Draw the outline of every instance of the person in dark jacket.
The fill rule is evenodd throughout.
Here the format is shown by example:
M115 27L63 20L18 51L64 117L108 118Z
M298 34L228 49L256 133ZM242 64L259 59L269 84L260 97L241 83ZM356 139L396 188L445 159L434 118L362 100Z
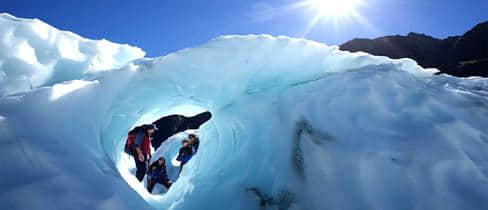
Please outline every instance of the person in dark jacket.
M177 159L179 162L180 160L180 169L179 173L181 173L183 167L191 158L192 154L192 150L190 146L189 142L186 138L182 143L182 148L180 148L179 153Z
M162 184L163 185L168 189L171 187L172 183L168 178L167 171L165 163L165 159L161 156L157 161L150 165L149 170L147 184L147 189L151 194L156 183Z
M199 138L194 134L190 134L188 137L190 146L192 151L192 156L193 156L197 153L199 146Z
M151 157L151 136L157 128L154 125L150 124L148 125L144 125L139 128L136 134L135 143L135 149L133 155L136 165L137 170L136 171L136 176L139 181L143 180L147 170L148 161Z

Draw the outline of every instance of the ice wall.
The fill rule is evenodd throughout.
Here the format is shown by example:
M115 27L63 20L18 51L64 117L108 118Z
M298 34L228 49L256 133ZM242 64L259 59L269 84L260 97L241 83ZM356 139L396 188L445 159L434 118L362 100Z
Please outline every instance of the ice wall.
M487 188L488 130L488 80L479 78L460 79L443 75L431 76L435 70L422 69L410 59L396 60L359 53L352 54L311 41L282 37L252 36L224 36L198 47L187 49L159 58L134 61L119 69L101 72L86 78L0 98L1 162L2 167L0 204L6 209L160 209L418 209L481 209L488 204ZM121 153L127 129L149 115L158 115L179 106L198 106L213 113L213 118L200 129L201 143L199 152L190 162L172 188L164 196L151 196L140 187L131 188L120 174ZM31 202L25 202L27 196Z
M83 38L73 33L65 31L60 31L45 23L36 19L25 19L17 18L5 13L0 13L0 96L30 90L41 86L52 85L60 82L83 78L87 74L94 72L108 70L121 67L131 60L142 58L145 54L140 48L124 45L115 44L106 40L91 40Z

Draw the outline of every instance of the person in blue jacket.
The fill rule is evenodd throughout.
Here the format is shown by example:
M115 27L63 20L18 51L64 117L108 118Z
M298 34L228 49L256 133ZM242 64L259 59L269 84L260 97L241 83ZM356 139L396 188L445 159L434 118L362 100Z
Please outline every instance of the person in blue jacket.
M171 187L172 183L169 179L167 173L167 171L165 163L165 159L161 156L157 161L150 165L148 175L147 185L147 189L151 194L156 183L162 184L163 185L168 189Z
M183 167L191 158L193 153L191 148L190 143L188 139L186 139L182 141L182 148L180 148L177 160L180 161L180 169L179 173L181 173Z
M188 135L189 142L192 152L192 156L193 156L197 153L199 146L199 139L195 134L192 134Z

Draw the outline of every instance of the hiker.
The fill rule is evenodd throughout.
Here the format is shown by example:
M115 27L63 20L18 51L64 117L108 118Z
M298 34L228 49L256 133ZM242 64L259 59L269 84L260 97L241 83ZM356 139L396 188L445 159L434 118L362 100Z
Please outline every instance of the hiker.
M157 128L153 124L144 125L135 128L129 132L129 136L125 148L125 152L133 156L135 161L137 170L136 172L136 176L139 181L142 181L146 173L148 161L151 157L151 147L150 149L151 141L151 136Z
M182 148L180 148L179 153L177 159L179 162L180 160L180 169L179 173L181 173L183 167L190 159L192 155L192 150L190 146L190 144L188 139L186 139L182 141Z
M161 156L157 161L150 165L148 174L147 183L147 190L151 193L156 183L162 184L163 185L168 189L171 187L172 183L168 178L167 171L165 163L165 159Z
M199 138L194 134L190 134L188 137L190 146L192 151L192 156L194 156L198 150L199 146Z

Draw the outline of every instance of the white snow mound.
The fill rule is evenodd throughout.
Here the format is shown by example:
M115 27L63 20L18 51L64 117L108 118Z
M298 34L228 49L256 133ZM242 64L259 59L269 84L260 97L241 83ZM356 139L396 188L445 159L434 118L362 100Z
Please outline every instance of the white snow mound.
M39 87L81 78L87 74L94 72L119 68L133 60L144 57L145 53L139 48L126 45L115 44L106 40L91 40L83 38L73 33L64 31L60 31L37 19L25 19L17 18L5 13L0 13L0 96L15 93L26 91Z

